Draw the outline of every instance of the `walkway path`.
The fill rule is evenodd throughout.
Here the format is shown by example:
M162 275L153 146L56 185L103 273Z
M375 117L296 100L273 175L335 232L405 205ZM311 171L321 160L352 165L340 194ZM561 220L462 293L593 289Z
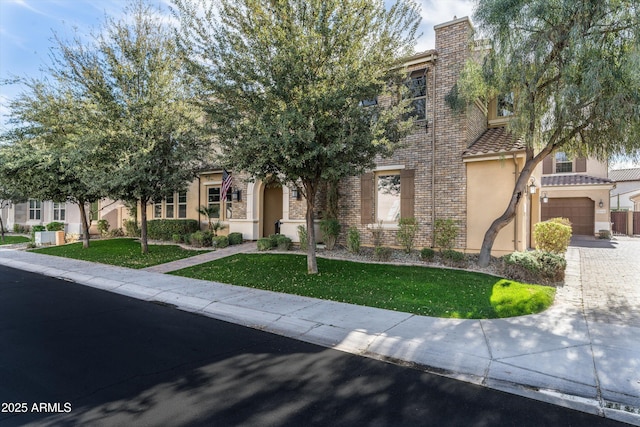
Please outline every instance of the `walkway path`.
M219 259L240 253L251 252L256 250L256 242L248 242L238 245L232 245L225 248L194 256L167 263L149 267L142 269L144 271L160 273L165 273L178 270L200 264Z

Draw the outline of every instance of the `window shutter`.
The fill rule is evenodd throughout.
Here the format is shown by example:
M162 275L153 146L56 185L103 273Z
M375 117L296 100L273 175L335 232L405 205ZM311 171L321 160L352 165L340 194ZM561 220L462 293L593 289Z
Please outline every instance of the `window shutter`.
M401 218L409 218L414 217L414 198L415 188L414 183L415 169L409 169L407 170L401 170L400 173L401 195Z
M551 154L545 157L543 161L543 174L552 174L553 172L553 155Z
M361 176L361 225L369 224L373 223L373 183L374 173L366 173Z
M576 160L576 172L586 172L586 158L584 157L578 157Z

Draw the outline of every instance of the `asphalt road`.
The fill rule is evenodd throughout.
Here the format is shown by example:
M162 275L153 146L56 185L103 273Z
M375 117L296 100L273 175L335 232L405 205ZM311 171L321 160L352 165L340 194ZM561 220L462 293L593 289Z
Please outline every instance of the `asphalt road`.
M360 357L184 312L173 308L136 300L68 282L0 266L0 426L27 425L181 426L186 425L230 426L397 426L612 426L621 424L610 420L387 363Z

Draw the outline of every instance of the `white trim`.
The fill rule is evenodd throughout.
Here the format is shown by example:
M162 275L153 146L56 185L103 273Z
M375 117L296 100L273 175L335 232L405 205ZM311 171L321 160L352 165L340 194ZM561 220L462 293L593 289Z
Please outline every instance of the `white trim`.
M202 185L207 186L221 186L222 182L223 181L205 181L207 182L203 182Z
M382 222L381 224L379 223L375 223L367 224L366 227L369 230L375 229L379 227L380 227L385 230L399 230L399 228L398 223L390 222Z
M590 190L605 190L613 188L613 184L592 184L588 185L572 184L561 186L542 186L540 191L545 191L549 192L554 191L567 191Z
M468 16L464 16L464 17L451 20L452 21L445 22L434 26L434 30L436 30L442 28L462 22L466 22L465 21L469 22L470 26L472 29L474 28Z
M380 166L376 167L377 168L371 171L373 172L391 171L398 170L402 170L406 168L405 165L390 165L388 166Z
M524 151L514 151L512 152L506 152L500 155L498 154L478 154L471 157L467 157L463 158L463 163L476 162L486 161L503 160L512 160L512 155L516 153L516 158L524 158L525 156Z

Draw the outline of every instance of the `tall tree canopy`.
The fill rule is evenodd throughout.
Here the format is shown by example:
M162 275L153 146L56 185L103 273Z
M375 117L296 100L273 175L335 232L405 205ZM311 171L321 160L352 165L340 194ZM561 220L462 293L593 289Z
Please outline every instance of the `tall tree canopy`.
M493 243L498 232L514 218L517 207L534 168L555 149L606 160L612 154L621 154L638 158L640 151L640 2L635 0L479 0L474 19L479 30L491 43L491 49L486 57L482 68L470 66L466 68L466 82L476 82L465 87L465 78L461 82L462 91L470 99L478 94L479 87L487 97L514 92L514 117L508 125L512 133L523 138L527 143L526 162L516 182L511 199L504 213L492 223L484 238L480 258L481 264L488 264ZM481 71L482 85L473 78L474 70Z
M59 82L46 80L24 80L25 91L9 103L11 129L2 136L4 144L0 150L0 179L24 195L43 200L52 200L56 202L71 202L77 205L80 209L84 248L89 248L89 226L85 209L86 205L98 200L105 195L104 189L97 185L95 177L101 173L103 165L99 162L100 156L92 151L97 133L93 131L88 123L87 113L92 111L91 105Z
M205 156L208 143L202 136L202 112L191 102L194 98L193 82L178 51L173 31L158 11L141 0L135 0L125 8L124 18L120 22L107 17L104 30L93 37L93 43L87 45L77 38L70 42L57 38L54 75L84 96L91 105L91 126L101 137L96 140L102 153L110 160L104 163L103 173L95 177L111 198L138 202L141 208L141 246L143 254L148 252L146 206L150 203L182 190L192 181Z
M388 155L407 130L411 122L402 119L407 104L398 98L395 85L404 75L398 65L399 59L412 53L419 12L413 0L400 0L387 9L382 0L222 0L208 3L204 10L196 0L174 0L182 27L179 40L191 59L191 69L201 82L202 92L200 98L223 156L222 161L229 169L245 171L255 178L276 177L286 184L300 186L307 203L306 221L309 237L308 272L317 273L315 253L314 206L317 191L322 181L335 181L345 176L358 174L371 165L376 155ZM379 103L369 102L377 97L381 97Z

